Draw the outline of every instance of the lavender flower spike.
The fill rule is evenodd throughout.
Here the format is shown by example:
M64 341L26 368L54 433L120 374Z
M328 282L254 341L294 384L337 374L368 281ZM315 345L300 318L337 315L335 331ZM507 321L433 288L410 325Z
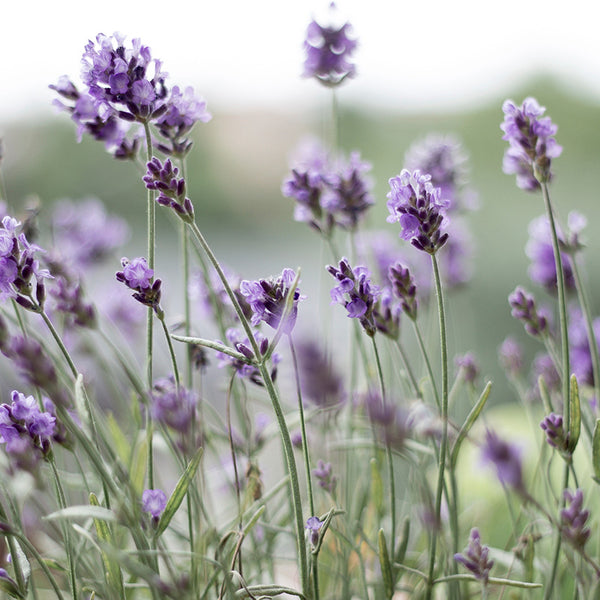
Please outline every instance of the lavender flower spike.
M546 440L548 444L564 453L568 452L568 433L564 431L563 422L563 416L555 413L551 413L545 417L540 424L540 427L546 432Z
M125 257L121 259L123 270L116 273L117 280L121 282L134 291L133 297L141 303L152 308L161 319L164 313L160 307L161 289L161 280L157 279L153 282L154 271L148 267L146 259L142 257L135 258L131 261Z
M371 337L375 335L377 328L373 316L375 302L380 293L379 288L371 284L369 270L362 266L358 266L352 269L347 259L343 258L339 264L339 268L329 265L326 270L340 282L331 291L332 304L337 303L344 305L350 318L358 318L366 333Z
M548 324L546 316L538 312L535 303L534 297L526 292L522 287L518 286L509 297L509 303L512 309L512 316L522 321L526 331L534 337L542 336L548 332Z
M411 172L405 169L399 175L389 180L391 190L387 195L388 200L387 205L390 215L387 219L388 222L399 222L402 228L400 235L403 239L408 240L418 249L433 255L444 245L448 238L448 233L443 232L447 220L445 215L448 204L447 200L442 199L440 188L434 188L430 181L430 175L423 174L418 170Z
M489 548L481 544L480 535L477 528L473 528L470 533L469 543L462 554L455 554L454 559L465 566L478 579L487 585L490 571L494 564L494 561L489 559Z
M142 495L142 510L150 514L154 519L158 519L166 507L167 501L166 493L160 489L145 489Z
M534 98L529 97L525 99L521 107L516 106L511 100L505 101L502 108L505 115L504 121L500 127L505 133L502 139L508 141L510 145L504 154L503 169L506 174L517 174L517 186L528 191L535 191L540 189L540 184L549 182L552 177L551 168L551 159L560 156L562 148L553 137L556 133L557 129L549 117L542 117L546 109L540 106Z
M486 437L482 449L482 458L484 462L493 464L496 470L498 478L503 485L508 485L518 491L524 491L521 460L520 453L517 447L501 439L493 431L487 430Z
M560 523L563 536L578 550L582 550L590 536L591 532L590 528L585 526L589 516L589 511L583 508L583 493L581 489L577 489L573 494L570 490L564 490L564 495L567 506L560 511Z
M179 169L173 165L169 158L163 164L158 158L153 157L151 161L147 163L147 172L143 180L149 190L154 190L160 192L156 200L158 204L171 208L175 213L179 217L186 223L194 223L194 209L191 201L186 195L186 186L184 178L178 178Z
M356 71L355 65L349 60L357 45L357 41L348 36L353 27L348 23L338 26L334 25L322 26L314 20L308 25L304 47L306 54L303 77L314 77L326 86L336 86L342 83L346 78L354 76ZM333 2L331 7L335 8Z
M288 268L283 270L281 274L277 279L271 278L267 280L263 279L256 281L243 280L240 284L240 291L253 311L252 324L257 326L262 320L274 329L279 329L289 299L289 295L293 292L292 304L283 327L283 333L290 334L296 322L298 302L305 298L296 287L292 292L292 287L296 279L296 273Z

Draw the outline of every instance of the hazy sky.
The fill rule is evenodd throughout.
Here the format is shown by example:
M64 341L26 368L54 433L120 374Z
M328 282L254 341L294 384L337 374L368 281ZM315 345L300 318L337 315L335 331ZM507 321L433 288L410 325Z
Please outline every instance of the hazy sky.
M30 0L26 2L2 0L0 27L0 71L3 75L0 90L0 123L35 112L51 114L52 93L46 87L64 73L78 81L82 46L99 32L110 34L116 31L142 39L171 75L171 84L193 85L214 110L261 105L298 109L318 100L322 92L315 82L301 79L302 41L309 19L325 10L327 1L249 0L146 1L106 0L99 2ZM339 11L352 23L360 45L356 55L359 76L342 87L342 99L398 108L465 106L470 102L501 93L528 75L540 71L553 73L600 98L600 37L594 0L505 0L494 2L483 0L338 0Z

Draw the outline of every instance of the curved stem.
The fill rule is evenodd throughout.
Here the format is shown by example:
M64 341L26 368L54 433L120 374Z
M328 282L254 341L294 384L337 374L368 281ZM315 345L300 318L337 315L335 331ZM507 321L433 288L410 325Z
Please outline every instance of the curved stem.
M441 504L444 486L444 480L448 439L448 370L446 328L445 312L440 274L436 256L431 256L433 269L439 317L442 379L441 414L442 424L442 436L440 446L439 464L435 502L435 508L434 521L436 529L440 526ZM428 600L432 597L434 578L437 537L437 533L435 530L431 539L429 562L429 568L426 597Z
M442 411L442 406L433 371L424 343L419 327L416 320L412 320L415 333L421 353L426 365L427 370L434 394L438 410Z
M177 388L179 388L181 384L179 371L176 358L170 334L163 315L162 317L158 317L163 329L164 334L166 339L171 360L175 380Z

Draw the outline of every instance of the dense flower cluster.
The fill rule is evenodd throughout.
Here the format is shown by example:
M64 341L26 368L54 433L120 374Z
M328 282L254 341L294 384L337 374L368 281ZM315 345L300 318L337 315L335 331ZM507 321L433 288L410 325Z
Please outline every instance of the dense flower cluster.
M333 468L331 463L319 459L316 468L312 470L312 474L317 480L320 487L326 490L331 494L334 494L337 484L337 477L333 473Z
M417 310L418 304L416 294L416 285L413 277L408 267L399 262L389 267L388 276L394 295L400 300L403 313L407 315L411 320L415 321L417 317Z
M504 154L503 169L506 174L517 174L517 184L520 188L530 191L538 190L541 183L549 182L552 176L551 169L551 159L561 156L562 148L554 139L557 129L549 117L543 117L546 108L540 106L534 98L528 97L519 108L512 100L505 101L502 108L505 116L501 128L504 132L503 140L509 141L509 147Z
M567 506L560 511L560 522L562 534L576 549L582 550L587 542L591 534L591 529L585 526L590 514L587 509L583 509L583 490L577 489L574 493L569 490L564 490L564 496Z
M477 528L473 528L470 533L469 543L461 555L458 553L454 555L454 559L465 566L476 578L487 584L490 572L495 562L489 559L489 548L481 544L480 534Z
M157 279L153 281L154 271L148 267L146 259L142 257L138 257L130 260L125 257L121 259L123 270L116 273L117 280L123 283L135 292L132 296L141 303L152 308L156 312L158 316L162 316L162 310L160 306L161 290L161 280Z
M38 254L43 251L40 247L29 242L23 233L19 233L20 222L10 216L2 217L2 226L0 230L0 301L5 301L9 298L13 298L24 307L31 310L35 307L33 297L41 306L45 297L45 290L43 279L51 278L50 271L39 266Z
M335 159L329 155L319 143L310 143L303 146L294 162L290 175L283 181L282 192L284 196L293 198L296 202L294 217L296 221L307 223L324 235L329 235L335 226L350 230L355 230L365 213L375 203L371 193L372 183L366 175L371 169L370 163L363 161L358 152L351 153L348 161L341 157Z
M400 235L403 239L408 240L417 248L429 254L435 254L446 242L449 234L443 231L446 221L445 212L449 202L441 197L441 189L433 187L430 176L417 170L412 172L405 169L399 175L389 180L391 190L387 195L388 200L387 205L390 215L387 219L388 222L399 222L402 228Z
M509 303L512 309L511 313L513 317L521 321L529 334L535 337L545 335L549 329L547 316L537 309L534 297L526 292L522 287L518 286L509 297Z
M400 316L402 312L402 308L401 304L394 296L389 286L381 289L373 310L373 316L377 330L389 338L397 340L400 335Z
M249 339L239 330L235 328L231 328L226 331L227 339L237 352L243 355L247 359L237 358L223 352L217 351L218 366L222 368L227 366L232 367L238 376L249 380L257 385L263 385L259 369L254 363L258 360L262 360L269 349L269 339L259 332L254 332L254 337L259 347L260 357L256 357L251 347ZM277 370L277 366L281 359L280 355L274 352L271 356L272 367L271 374L272 379L276 378Z
M469 352L465 354L456 356L454 361L456 366L460 371L465 382L470 383L474 383L479 373L479 366L475 357L472 353Z
M183 157L191 147L191 142L184 137L197 121L206 122L212 117L206 110L206 103L195 95L193 89L188 87L183 93L177 85L169 90L166 83L167 73L163 72L161 62L152 58L149 47L143 45L138 38L133 39L129 45L125 44L125 36L116 33L113 37L98 33L94 42L90 40L86 46L82 59L82 79L86 89L81 93L68 77L62 76L55 85L49 86L62 97L55 103L63 110L68 111L78 127L79 139L84 131L90 134L96 139L105 142L106 147L118 158L135 158L139 147L139 133L127 140L129 124L135 121L142 123L154 122L165 141L158 144L162 152Z
M546 433L546 440L549 445L563 452L567 452L568 447L567 431L566 433L563 426L563 416L555 413L550 413L541 421L540 426Z
M291 334L296 322L298 309L298 302L305 298L296 287L293 291L293 298L289 299L296 276L292 269L286 268L278 278L262 279L254 281L244 280L240 283L240 291L253 312L252 319L252 324L256 326L263 321L275 330L281 326L284 333ZM282 325L282 318L286 319Z
M334 86L338 85L347 78L355 76L356 68L350 59L357 46L357 41L351 37L352 27L348 22L338 26L333 24L325 26L314 20L308 25L304 47L306 55L304 66L304 77L314 77L322 83L329 86Z
M10 454L16 466L25 470L33 471L41 458L48 456L51 451L51 439L55 430L55 417L48 412L41 411L36 400L31 396L27 396L15 390L11 394L11 404L0 404L0 443L4 443L6 451Z
M158 191L159 193L156 199L157 203L161 205L166 206L174 210L175 214L185 222L190 223L194 222L194 210L192 202L186 195L186 186L184 178L178 178L179 169L173 165L169 158L163 164L158 158L154 157L151 161L147 163L147 174L142 178L148 189Z
M369 336L374 336L377 329L373 316L375 302L380 293L379 288L371 283L369 270L363 266L358 266L353 269L346 258L342 258L337 268L331 265L327 266L327 270L339 283L330 292L332 304L338 303L343 305L346 309L350 318L357 318Z

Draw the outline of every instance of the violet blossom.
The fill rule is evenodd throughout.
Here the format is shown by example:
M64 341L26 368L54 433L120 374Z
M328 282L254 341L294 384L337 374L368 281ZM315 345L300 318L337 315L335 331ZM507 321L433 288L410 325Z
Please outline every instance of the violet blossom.
M448 238L448 233L444 231L447 221L445 213L449 203L446 199L442 198L440 188L436 188L432 185L428 174L423 174L418 170L411 172L405 169L399 175L389 180L391 190L387 195L388 200L387 205L390 215L387 219L388 222L399 222L402 228L400 235L401 239L409 240L413 246L422 251L433 255L445 244Z
M147 171L143 179L147 189L160 192L156 199L158 204L171 208L179 218L180 218L186 223L194 223L194 210L192 202L186 195L186 187L185 180L179 176L179 169L173 165L171 160L167 159L163 164L158 158L153 157L151 161L147 163Z
M160 305L161 291L161 280L157 279L153 281L154 271L148 267L146 259L142 257L138 257L130 260L125 257L121 259L123 270L116 273L117 280L123 283L135 292L132 296L139 302L153 309L161 319L163 315Z
M159 489L147 489L143 491L142 498L142 510L151 515L154 519L158 519L161 515L166 507L167 501L167 497L163 490Z
M492 464L495 468L498 478L502 484L512 487L517 491L524 491L521 458L521 452L516 446L503 440L493 431L487 429L485 440L481 451L481 455L484 462Z
M562 148L554 139L557 129L549 117L543 117L546 108L540 106L534 98L527 97L519 108L512 100L505 100L502 109L505 116L500 128L504 131L503 140L509 141L509 147L505 152L503 164L503 171L508 174L517 174L517 186L528 191L535 191L540 189L540 184L549 182L552 178L551 165L551 159L561 156Z
M480 534L478 528L472 528L470 534L469 543L461 555L458 553L454 555L454 560L462 564L479 580L483 581L484 585L488 583L490 571L494 564L494 561L489 559L489 548L481 544Z
M525 291L522 287L518 286L509 297L509 303L512 309L511 313L513 317L521 321L529 334L534 337L543 336L549 332L548 317L544 312L537 309L534 297Z
M566 503L566 507L560 510L560 526L563 537L573 545L578 551L582 551L591 534L590 528L586 526L590 514L587 509L583 509L583 492L580 488L572 492L569 490L564 490L564 496Z

